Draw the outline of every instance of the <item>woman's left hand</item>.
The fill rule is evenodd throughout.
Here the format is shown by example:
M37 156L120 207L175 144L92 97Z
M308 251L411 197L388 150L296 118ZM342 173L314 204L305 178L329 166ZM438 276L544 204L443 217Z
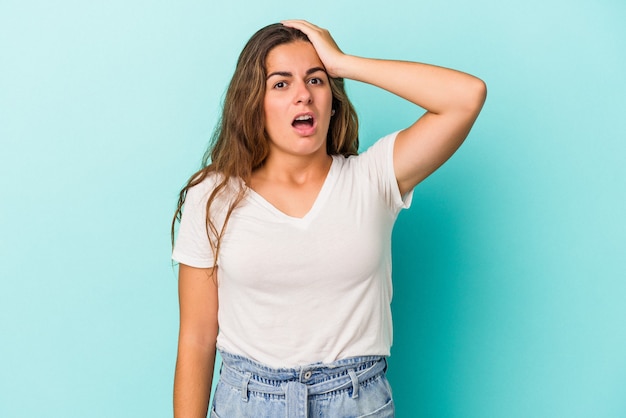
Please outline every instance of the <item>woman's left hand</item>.
M347 56L340 49L330 34L328 30L319 27L305 20L285 20L280 22L285 26L291 27L299 30L306 34L314 47L320 59L326 68L327 73L332 77L342 77L341 72L341 61Z
M307 35L330 76L343 78L371 84L397 95L427 110L427 112L408 128L399 132L395 140L393 157L395 174L401 194L404 195L434 171L452 155L465 139L481 109L486 96L486 87L483 81L465 73L441 67L416 62L373 59L344 54L338 47L328 31L303 20L286 20L281 24L298 29Z

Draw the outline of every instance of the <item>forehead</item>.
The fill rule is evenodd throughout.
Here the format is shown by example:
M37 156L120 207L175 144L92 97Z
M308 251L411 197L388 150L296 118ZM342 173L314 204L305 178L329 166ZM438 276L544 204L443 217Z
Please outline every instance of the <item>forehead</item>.
M266 68L268 74L275 71L287 71L294 72L298 70L306 71L310 68L317 67L324 67L315 49L311 43L304 41L295 41L286 44L282 44L275 47L269 52L266 58Z

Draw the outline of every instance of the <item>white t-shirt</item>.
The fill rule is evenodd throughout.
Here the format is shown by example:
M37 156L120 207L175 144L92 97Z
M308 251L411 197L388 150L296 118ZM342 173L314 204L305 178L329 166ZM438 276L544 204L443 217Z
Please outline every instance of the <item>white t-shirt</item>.
M393 169L394 133L383 138L359 156L334 156L328 175L311 210L302 218L291 217L278 210L250 188L244 200L233 212L222 239L218 262L219 332L217 342L219 348L228 352L245 356L272 367L291 367L318 362L328 363L347 357L369 355L389 355L392 341L391 301L392 295L391 270L391 232L399 211L410 205L412 192L401 197ZM173 256L174 261L195 267L213 267L213 260L205 225L205 204L216 180L213 176L188 191ZM221 226L226 206L218 202L215 209L216 225Z

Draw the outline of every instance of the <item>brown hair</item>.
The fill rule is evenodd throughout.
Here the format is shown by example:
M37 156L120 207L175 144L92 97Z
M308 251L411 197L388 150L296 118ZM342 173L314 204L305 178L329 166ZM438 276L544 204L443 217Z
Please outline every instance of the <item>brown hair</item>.
M299 30L278 24L271 24L257 31L246 44L239 57L234 74L228 87L224 101L221 118L212 136L210 145L202 160L202 168L192 175L179 194L178 204L171 226L172 246L174 243L175 225L181 218L182 210L188 190L205 180L211 173L220 174L218 185L211 191L206 204L206 232L210 239L216 267L221 240L232 212L243 199L252 173L264 163L269 153L269 141L264 124L264 100L266 80L266 56L276 46L297 41L310 42L307 36ZM332 107L336 112L331 119L327 137L327 154L332 155L355 156L358 151L358 119L355 111L347 96L342 78L329 78L332 95ZM225 191L229 182L233 178L241 180L240 186L231 199L224 221L219 230L211 218L210 209L216 198Z

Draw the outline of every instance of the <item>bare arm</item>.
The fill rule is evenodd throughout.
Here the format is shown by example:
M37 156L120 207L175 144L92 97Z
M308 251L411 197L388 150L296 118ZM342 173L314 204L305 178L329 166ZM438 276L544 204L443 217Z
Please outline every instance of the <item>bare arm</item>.
M218 304L216 271L210 268L206 269L195 268L180 264L179 269L179 287L180 325L174 387L174 418L205 418L207 414L211 388L216 349L216 341L218 328L217 317L217 310Z
M399 187L402 194L407 192L438 168L455 152L467 136L483 105L486 95L486 87L482 80L462 72L426 64L412 62L370 59L345 54L339 49L327 30L320 28L305 21L291 20L282 23L288 26L294 27L306 33L316 49L330 76L351 79L371 84L397 95L425 109L426 113L409 127L397 135L394 151L394 168Z

